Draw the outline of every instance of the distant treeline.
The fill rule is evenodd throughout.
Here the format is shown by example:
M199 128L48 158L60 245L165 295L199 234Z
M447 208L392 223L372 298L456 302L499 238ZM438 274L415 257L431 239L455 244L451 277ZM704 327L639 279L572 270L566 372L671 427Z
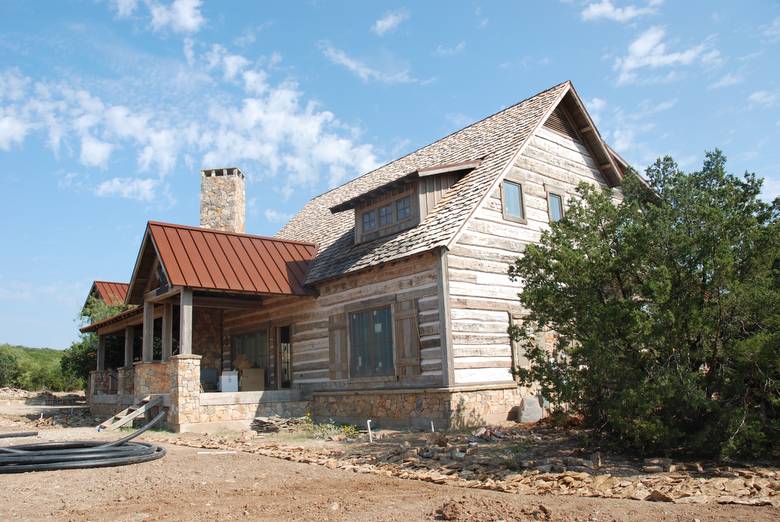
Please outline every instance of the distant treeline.
M4 344L0 344L0 387L14 387L33 391L46 389L52 391L67 391L83 389L84 383L83 378L62 371L61 362L63 351L49 348L34 348Z

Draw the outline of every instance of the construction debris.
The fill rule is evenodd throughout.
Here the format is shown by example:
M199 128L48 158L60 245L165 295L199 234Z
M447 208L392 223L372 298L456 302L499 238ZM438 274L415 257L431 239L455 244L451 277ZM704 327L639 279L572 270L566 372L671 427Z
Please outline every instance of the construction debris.
M295 431L307 425L309 421L304 417L296 417L288 418L276 416L270 416L268 417L256 417L251 426L252 430L259 433L274 433L282 431L290 432Z

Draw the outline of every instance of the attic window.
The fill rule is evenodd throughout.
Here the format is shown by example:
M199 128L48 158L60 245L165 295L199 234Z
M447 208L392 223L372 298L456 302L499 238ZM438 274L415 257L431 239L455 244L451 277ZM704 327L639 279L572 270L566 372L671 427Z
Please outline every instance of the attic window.
M407 189L400 192L386 196L361 209L356 209L356 242L368 241L386 235L392 234L411 227L418 223L414 218L419 216L415 189Z
M518 183L509 180L505 180L502 185L502 203L504 219L521 223L525 223L523 196L522 186Z

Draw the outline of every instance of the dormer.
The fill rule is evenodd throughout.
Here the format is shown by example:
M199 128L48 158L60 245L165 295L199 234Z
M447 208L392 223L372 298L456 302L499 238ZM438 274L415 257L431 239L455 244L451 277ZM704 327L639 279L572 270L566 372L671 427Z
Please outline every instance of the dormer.
M375 188L330 208L331 212L335 213L353 209L355 216L355 243L361 243L397 233L417 226L434 208L446 192L451 187L466 174L479 166L481 159L450 164L440 164L419 169L390 182Z

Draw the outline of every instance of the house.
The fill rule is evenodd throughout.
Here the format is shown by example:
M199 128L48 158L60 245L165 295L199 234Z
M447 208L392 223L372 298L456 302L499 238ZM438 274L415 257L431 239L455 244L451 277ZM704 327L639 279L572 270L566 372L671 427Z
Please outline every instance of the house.
M517 295L520 287L507 278L508 265L554 221L564 216L567 201L580 181L613 188L617 198L626 164L604 142L571 83L566 81L312 199L272 239L244 233L244 175L238 167L201 171L201 227L148 222L124 301L136 307L82 329L121 341L124 364L109 368L102 353L91 379L90 404L94 413L111 413L147 395L162 395L170 428L181 431L247 426L257 414L301 415L309 410L315 418L363 424L368 417L385 425L452 426L501 421L538 398L517 386L509 369L527 362L507 334L508 325L523 318Z

